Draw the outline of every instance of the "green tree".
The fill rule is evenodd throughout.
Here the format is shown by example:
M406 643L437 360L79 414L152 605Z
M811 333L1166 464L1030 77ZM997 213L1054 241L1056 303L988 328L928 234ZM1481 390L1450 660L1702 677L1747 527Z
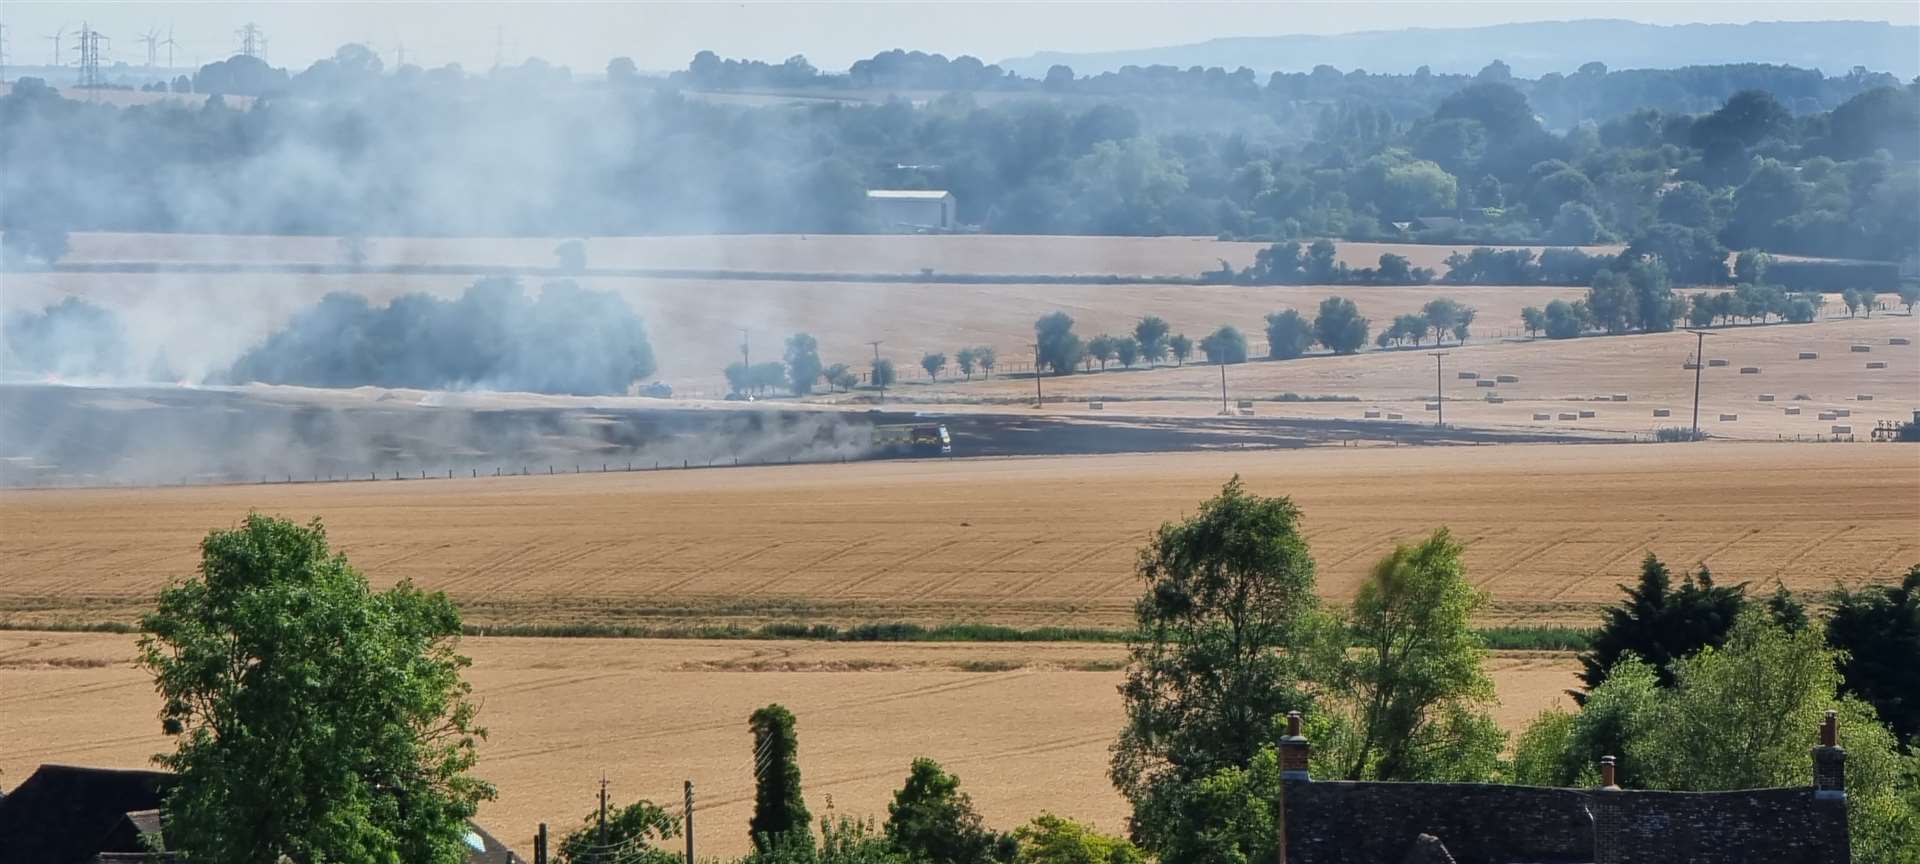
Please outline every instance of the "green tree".
M1312 325L1293 308L1268 314L1265 319L1270 359L1292 359L1302 356L1314 340Z
M1144 853L1125 838L1100 833L1091 826L1044 812L1015 830L1012 835L1017 844L1016 864L1148 864Z
M1400 545L1376 563L1356 594L1347 628L1354 649L1342 661L1338 688L1350 708L1356 742L1345 756L1345 779L1483 781L1492 775L1506 738L1485 710L1493 700L1493 686L1483 669L1484 649L1470 625L1486 596L1469 584L1460 558L1463 548L1443 527L1417 546Z
M1583 301L1572 303L1557 299L1550 302L1544 311L1545 321L1545 332L1549 338L1560 339L1579 337L1589 325L1588 305Z
M1125 335L1117 337L1113 337L1112 342L1117 361L1125 368L1132 368L1139 359L1141 353L1139 344L1134 337Z
M1920 564L1910 568L1899 585L1866 585L1853 589L1838 588L1831 597L1826 629L1828 645L1845 654L1840 666L1844 689L1870 704L1902 742L1920 737L1920 646Z
M175 751L156 758L179 778L163 804L169 850L198 862L246 864L283 858L299 861L463 862L465 822L494 789L470 775L480 730L462 673L470 661L456 652L460 616L445 595L422 593L406 581L377 594L343 556L330 551L324 527L250 514L238 529L211 531L202 542L199 572L163 588L156 610L143 618L138 663L153 675L162 700L162 728L178 740Z
M1901 304L1905 306L1908 315L1912 317L1915 304L1920 304L1920 282L1910 280L1901 282L1897 289L1897 295Z
M1473 307L1460 307L1455 323L1451 329L1457 344L1464 344L1468 339L1471 333L1470 327L1477 316L1477 310Z
M1591 649L1578 657L1583 665L1582 681L1591 689L1602 685L1613 666L1629 652L1652 665L1664 687L1672 684L1672 664L1704 647L1720 645L1745 603L1744 585L1715 586L1711 573L1703 565L1696 576L1688 576L1679 590L1672 590L1669 570L1650 552L1643 559L1639 581L1634 587L1618 586L1627 598L1620 604L1607 610L1605 623L1592 640Z
M811 394L814 382L821 376L823 366L819 356L815 338L805 333L796 333L786 341L784 358L786 374L790 389L794 395L803 396Z
M880 358L872 362L870 377L870 383L874 386L883 388L892 386L896 381L896 374L893 362L887 358Z
M1187 521L1163 524L1140 556L1138 570L1146 589L1134 608L1138 636L1129 645L1129 666L1121 690L1127 722L1114 746L1109 776L1133 805L1134 837L1164 860L1181 833L1178 805L1188 786L1226 768L1244 767L1271 737L1277 717L1310 707L1302 679L1322 644L1314 588L1313 563L1299 529L1299 510L1287 499L1250 495L1237 476Z
M969 382L976 366L976 357L975 350L970 347L958 349L955 355L955 362Z
M838 388L844 391L850 390L853 385L857 383L857 376L851 369L848 364L837 363L829 366L822 373L830 389Z
M1175 360L1177 365L1183 365L1191 355L1193 344L1191 340L1182 333L1170 337L1168 341L1169 351Z
M976 361L989 379L997 363L996 351L990 346L981 345L974 349Z
M916 758L911 766L909 775L889 806L885 832L890 841L912 861L934 864L984 864L997 858L995 853L1001 844L999 836L984 827L967 794L959 790L959 778L944 771L933 759Z
M754 811L749 828L754 847L763 852L782 842L803 843L811 847L810 815L803 797L800 771L797 762L797 739L794 715L781 705L773 704L757 710L750 716L749 726L754 738L753 766L755 779Z
M1338 296L1327 298L1321 302L1314 324L1315 340L1337 354L1353 354L1365 345L1368 337L1369 320L1359 315L1357 308L1351 300Z
M617 808L608 815L604 833L600 829L598 811L590 812L584 817L582 825L563 838L556 851L558 859L565 864L673 864L682 860L677 854L662 847L664 842L680 835L682 821L650 801L641 800L622 808Z
M1626 311L1628 324L1646 332L1669 332L1675 319L1678 300L1670 288L1665 265L1657 259L1635 261L1626 274L1626 283L1631 299Z
M1442 297L1430 301L1423 306L1421 312L1437 343L1443 342L1445 335L1449 334L1459 322L1463 306L1449 298Z
M1547 322L1545 313L1536 307L1529 306L1523 308L1522 313L1523 324L1530 338L1546 328Z
M1549 242L1583 246L1598 242L1605 230L1599 216L1587 202L1569 200L1559 204L1548 233Z
M1598 761L1605 756L1623 757L1630 743L1645 735L1657 712L1661 684L1655 669L1629 652L1615 664L1604 682L1585 695L1584 704L1577 714L1551 709L1535 719L1516 744L1513 772L1516 782L1531 785L1582 787L1598 785ZM1630 787L1644 786L1638 764L1630 760L1618 763L1617 783Z
M937 380L939 373L947 367L948 359L944 353L928 353L923 355L920 365L926 370L932 380Z
M1058 311L1043 316L1036 321L1034 329L1037 348L1037 366L1050 370L1056 374L1069 374L1080 361L1084 350L1083 342L1072 333L1073 319L1064 312Z
M1207 356L1209 361L1218 364L1245 363L1247 358L1247 344L1244 335L1236 328L1230 325L1221 325L1218 329L1201 341L1200 348Z
M1114 359L1117 353L1113 338L1106 334L1101 334L1087 341L1085 351L1086 358L1090 361L1099 363L1102 371L1106 370L1108 363Z
M1166 357L1168 349L1167 341L1170 328L1166 321L1156 316L1142 317L1135 325L1133 334L1140 347L1141 356L1150 364L1159 362Z

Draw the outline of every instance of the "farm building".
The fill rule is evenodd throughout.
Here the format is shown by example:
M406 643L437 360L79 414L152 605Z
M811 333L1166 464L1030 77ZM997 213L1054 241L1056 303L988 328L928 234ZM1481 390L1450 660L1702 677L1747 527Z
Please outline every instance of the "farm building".
M1806 787L1715 792L1628 791L1614 784L1614 758L1602 759L1599 788L1565 789L1497 784L1323 781L1309 777L1309 741L1300 734L1299 714L1290 714L1288 735L1280 741L1284 808L1285 861L1319 864L1365 864L1369 862L1568 862L1672 864L1745 864L1751 862L1842 864L1851 860L1844 778L1845 751L1838 746L1834 716L1830 711L1813 752L1813 772Z
M957 227L957 204L953 193L942 190L875 190L866 193L870 209L882 230L897 233L911 233L933 231L948 231Z
M102 860L167 864L179 860L163 851L161 804L174 780L169 772L94 768L44 764L0 800L0 854L0 860L52 864L85 864ZM465 864L525 864L525 860L473 823L467 823Z

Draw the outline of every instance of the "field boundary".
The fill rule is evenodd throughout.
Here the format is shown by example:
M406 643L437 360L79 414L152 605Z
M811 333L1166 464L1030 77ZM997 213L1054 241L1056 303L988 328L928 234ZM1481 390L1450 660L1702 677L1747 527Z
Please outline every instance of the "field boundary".
M472 264L401 264L378 266L288 262L221 262L125 260L60 263L44 271L4 271L86 274L181 274L204 275L246 274L331 275L486 276L560 278L638 278L770 282L977 284L1214 285L1196 276L1127 274L993 273L790 271L688 268L578 268Z

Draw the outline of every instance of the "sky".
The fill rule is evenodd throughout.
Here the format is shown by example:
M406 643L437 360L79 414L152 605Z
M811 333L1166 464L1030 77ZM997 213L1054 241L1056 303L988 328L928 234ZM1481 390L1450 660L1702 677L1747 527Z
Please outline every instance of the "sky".
M841 71L856 60L893 47L978 57L990 63L1043 50L1098 51L1182 44L1227 36L1326 34L1410 27L1460 27L1523 21L1618 18L1658 24L1739 23L1760 20L1865 20L1920 25L1920 2L1603 2L1596 0L1545 2L1055 2L409 2L405 0L308 2L39 2L8 0L0 5L9 65L49 63L56 30L76 31L85 23L111 39L106 59L144 65L147 49L140 37L151 30L173 34L175 66L187 67L224 58L237 50L237 29L250 21L266 32L268 62L299 70L348 41L369 44L392 66L404 50L406 62L429 67L455 62L474 70L536 56L583 73L597 73L614 56L628 56L646 71L680 70L697 50L776 62L802 52L820 69ZM71 64L73 38L60 42Z

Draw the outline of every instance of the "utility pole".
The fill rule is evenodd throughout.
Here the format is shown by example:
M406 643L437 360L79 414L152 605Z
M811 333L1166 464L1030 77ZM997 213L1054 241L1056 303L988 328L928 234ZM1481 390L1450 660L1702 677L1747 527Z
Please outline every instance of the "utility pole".
M1043 404L1042 388L1040 367L1041 365L1040 346L1037 341L1033 346L1035 354L1035 358L1033 369L1036 387L1036 400L1035 407L1040 408Z
M80 72L79 87L83 89L99 89L106 83L100 72L100 43L105 37L97 31L92 31L89 24L84 23L79 35L79 43L75 48L80 54L79 66Z
M607 829L606 821L607 813L607 790L608 782L604 774L600 781L598 819L598 839L597 844L603 851L607 845L606 833Z
M873 348L874 360L873 370L871 374L872 382L879 387L879 403L884 404L886 385L880 378L878 365L880 358L878 350L883 340L873 340L868 343Z
M264 33L254 22L249 22L234 32L241 40L240 50L243 55L249 57L259 58L264 51L265 43Z
M1231 414L1228 404L1226 373L1226 362L1223 358L1219 364L1220 370L1222 408L1221 413L1223 416Z
M1435 357L1436 363L1436 405L1438 412L1437 426L1444 427L1444 404L1443 383L1441 363L1441 359L1451 352L1429 352L1429 356Z
M1686 332L1694 333L1697 337L1697 345L1694 360L1696 376L1693 407L1691 440L1699 441L1699 408L1702 370L1706 364L1706 359L1704 355L1704 337L1711 335L1715 335L1702 330L1690 329Z
M688 779L684 784L685 809L684 816L684 824L686 844L686 864L694 864L694 794L692 781Z

